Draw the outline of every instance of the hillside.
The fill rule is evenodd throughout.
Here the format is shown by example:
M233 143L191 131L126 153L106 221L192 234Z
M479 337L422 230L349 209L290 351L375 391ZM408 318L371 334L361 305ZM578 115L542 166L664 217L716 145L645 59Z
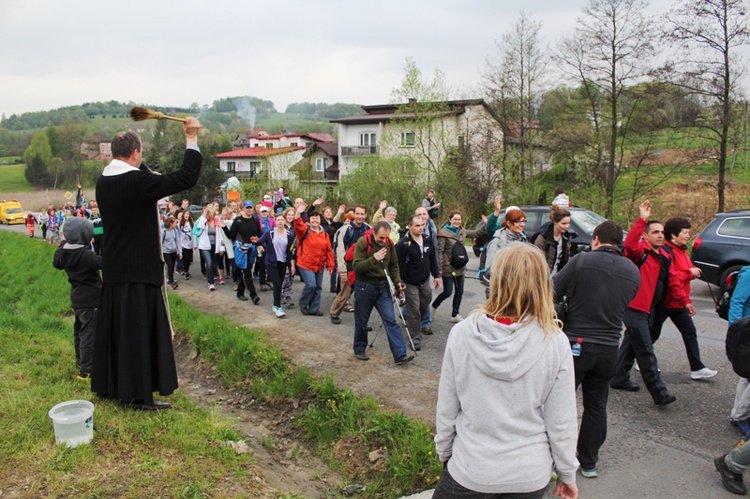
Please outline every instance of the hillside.
M340 103L335 104L302 102L289 104L285 113L277 111L273 102L249 96L238 96L215 100L211 105L200 106L196 103L187 108L142 104L152 109L169 114L198 116L204 127L218 133L236 133L261 128L273 133L291 130L298 132L335 132L335 127L328 122L332 119L359 113L361 109L359 105ZM103 133L128 126L132 123L128 116L129 109L137 103L123 103L114 101L87 103L44 111L37 111L11 115L0 120L0 128L13 132L27 132L53 126L58 126L65 120L85 121L97 132Z

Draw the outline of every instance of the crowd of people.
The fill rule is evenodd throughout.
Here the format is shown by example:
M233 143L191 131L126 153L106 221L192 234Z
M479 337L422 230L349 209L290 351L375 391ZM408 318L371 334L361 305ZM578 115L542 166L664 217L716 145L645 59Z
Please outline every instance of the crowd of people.
M712 379L718 372L703 365L692 318L696 311L690 300L690 282L701 274L685 254L691 226L685 218L654 221L649 201L640 204L640 215L623 242L623 228L609 220L595 227L591 251L572 255L568 196L558 192L547 223L527 238L525 212L514 205L503 210L499 198L479 229L466 230L461 212L453 211L439 223L439 205L432 190L399 227L396 209L384 199L369 219L365 204L331 206L321 197L308 204L302 197L292 200L283 188L249 199L208 203L194 220L188 200L167 205L160 218L153 211L158 200L189 188L197 180L202 161L197 145L198 121L190 118L184 125L187 145L184 163L177 172L158 176L143 165L140 137L132 132L120 132L113 141L114 159L97 183L97 200L65 209L62 218L51 208L28 223L63 233L54 264L68 273L73 307L76 311L75 338L79 379L90 379L92 391L136 410L168 410L170 403L153 399L154 392L169 396L177 386L169 315L164 296L166 286L178 288L178 279L191 280L194 254L198 249L200 272L210 294L222 285L233 285L238 300L261 306L259 291L272 291L272 312L282 320L295 305L303 316L322 317L321 300L325 273L335 298L328 311L332 325L340 325L342 311L354 313L353 352L357 360L368 361L368 322L374 308L380 314L395 365L409 364L432 332L432 316L442 303L452 297L451 322L455 323L445 348L438 395L435 444L444 469L434 497L511 494L515 497L542 497L552 474L557 474L556 496L577 498L576 472L587 478L596 477L599 452L606 439L609 388L635 392L640 387L629 379L635 365L657 407L676 402L661 378L653 347L667 318L676 325L684 341L692 380ZM486 288L487 302L463 317L461 309L468 256L465 246L467 238L479 239L486 234L479 275ZM726 488L736 493L746 493L741 474L750 464L750 446L742 446L714 461ZM750 316L750 274L744 269L729 314L733 321ZM747 380L739 383L732 420L745 431L750 430L750 391ZM581 386L584 412L578 428L575 393ZM297 275L305 285L295 301L292 285Z

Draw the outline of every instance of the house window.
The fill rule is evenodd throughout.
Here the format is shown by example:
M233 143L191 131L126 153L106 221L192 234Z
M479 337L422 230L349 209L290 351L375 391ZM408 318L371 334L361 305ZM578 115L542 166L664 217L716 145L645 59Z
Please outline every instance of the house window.
M328 165L328 158L317 158L316 161L316 172L324 172Z
M267 149L273 149L274 147L273 143L269 143L271 142L267 143L266 142L265 147Z
M401 146L404 147L411 147L415 146L416 141L414 132L401 132Z
M236 164L235 162L227 162L227 171L230 172L235 172Z
M260 171L261 165L260 161L250 161L249 165L250 175L253 176L257 175Z
M376 133L367 132L365 133L360 133L360 146L377 146Z
M291 142L290 145L290 147L297 147L298 145L298 143L296 142Z

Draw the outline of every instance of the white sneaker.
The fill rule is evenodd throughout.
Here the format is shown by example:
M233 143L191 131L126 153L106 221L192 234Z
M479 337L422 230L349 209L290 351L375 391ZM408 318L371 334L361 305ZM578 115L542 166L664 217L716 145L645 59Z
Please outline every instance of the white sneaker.
M464 320L464 317L459 314L451 318L450 321L452 323L457 323Z
M594 478L599 477L595 468L588 469L580 468L581 475L586 478Z
M696 371L692 371L690 377L694 380L708 379L713 377L717 375L719 371L713 370L705 367Z
M278 307L274 306L272 308L277 318L280 318L285 317L286 314L285 313L281 307Z
M211 284L209 286L209 291L215 291L216 289L215 285Z

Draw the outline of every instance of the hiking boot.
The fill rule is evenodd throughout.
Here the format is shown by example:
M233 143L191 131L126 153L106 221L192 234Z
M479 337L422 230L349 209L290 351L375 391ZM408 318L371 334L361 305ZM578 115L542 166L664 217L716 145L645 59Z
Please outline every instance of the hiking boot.
M369 356L365 353L355 353L355 357L359 360L365 361L369 360Z
M308 307L301 307L300 310L301 313L306 316L309 315L309 311Z
M260 298L257 296L253 296L252 299L254 305L258 305L260 302Z
M716 468L720 473L724 487L731 493L739 495L747 495L747 489L743 481L743 475L731 471L727 466L725 460L726 455L723 455L714 459L714 463Z
M334 324L341 324L341 320L340 318L335 316L331 316L331 322Z
M667 395L663 397L658 401L654 403L658 406L665 406L670 404L676 401L676 397L672 395L667 394Z
M396 365L403 365L408 363L414 360L414 356L412 355L405 354L395 360Z
M424 335L433 335L433 331L431 327L423 327L425 328L421 328L421 333Z

